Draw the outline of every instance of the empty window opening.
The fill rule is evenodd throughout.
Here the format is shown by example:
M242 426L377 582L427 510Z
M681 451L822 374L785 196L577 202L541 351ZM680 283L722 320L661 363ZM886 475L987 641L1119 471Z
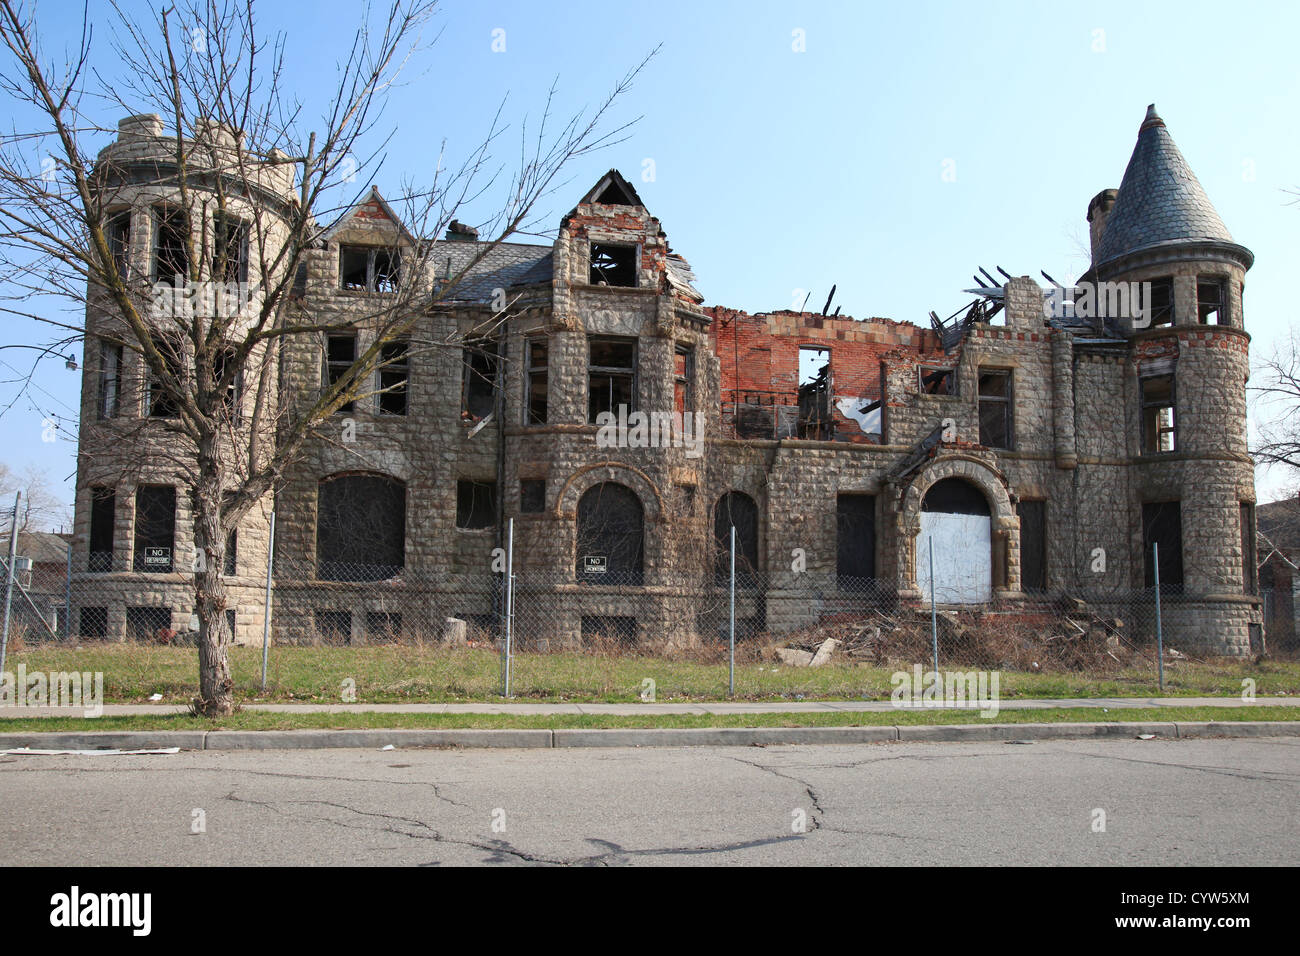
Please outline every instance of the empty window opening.
M1012 415L1012 373L1008 371L987 370L981 369L979 374L978 393L980 442L987 447L1009 449L1013 448Z
M174 392L169 389L168 385L147 367L146 405L150 417L169 418L179 416L179 404ZM171 381L171 388L183 389L185 366L182 358L183 350L179 342L165 335L154 336L154 344L163 361L164 366Z
M134 570L140 572L163 573L172 572L174 565L173 555L175 531L176 493L174 486L145 485L137 488L134 545Z
M617 415L620 406L626 406L630 414L635 408L637 342L630 339L608 339L594 338L589 341L589 422L595 424L600 414L607 412Z
M315 615L315 626L318 639L323 643L351 645L352 618L351 612L346 610L316 610Z
M82 607L79 611L78 633L80 637L103 639L108 637L108 607L96 606L98 607Z
M1142 454L1150 454L1176 451L1175 392L1175 375L1168 374L1141 379L1141 390L1143 425Z
M325 382L326 388L332 387L345 378L352 369L357 357L357 338L355 333L333 333L326 336L326 359ZM355 407L355 401L349 400L339 407L338 412L351 413Z
M631 617L601 616L583 615L581 619L581 632L584 643L593 644L614 644L624 647L631 647L636 645L636 619Z
M815 346L801 346L799 352L799 369L797 438L812 440L833 440L833 423L830 404L831 374L831 354L829 349Z
M382 414L404 416L408 412L409 353L408 344L403 341L385 343L381 348L381 364L378 370L378 388L377 401L378 411Z
M153 642L163 636L163 632L171 633L172 611L171 607L126 607L126 622L127 638L131 640Z
M153 276L155 280L170 284L185 283L188 277L188 254L186 245L189 234L188 217L179 209L162 208L158 210L155 236Z
M116 500L114 489L94 486L91 490L91 516L87 570L93 572L107 572L112 570L114 545Z
M97 411L100 419L109 419L117 417L121 393L123 348L121 344L101 339L99 354Z
M119 276L124 280L129 279L131 220L131 214L127 212L121 212L111 217L106 227L106 237L111 255Z
M837 559L837 582L841 588L865 588L875 577L875 497L870 494L838 494L836 505Z
M1150 288L1150 299L1148 306L1151 327L1172 325L1174 321L1174 306L1173 283L1171 278L1152 280Z
M1181 506L1179 501L1151 502L1143 505L1144 578L1146 587L1155 587L1154 545L1158 546L1160 586L1162 593L1180 594L1183 588L1183 565L1181 523Z
M401 635L402 629L402 617L400 613L377 611L367 611L365 617L365 624L366 638L368 642L381 642L388 643L397 641Z
M731 568L731 528L735 527L735 566L737 587L756 588L758 581L759 551L758 510L754 499L743 492L733 491L722 496L716 505L714 523L715 563L715 583L722 585L729 584Z
M1255 505L1247 502L1240 502L1240 528L1242 548L1242 563L1243 593L1253 595L1258 593L1258 571Z
M241 393L242 379L242 370L235 368L227 382L226 377L236 357L234 349L220 351L214 356L211 388L223 390L221 410L228 422L239 422L239 401Z
M232 529L228 534L225 551L223 557L223 565L222 574L229 577L235 575L237 570L238 538L237 529Z
M918 391L922 394L945 395L953 396L958 394L956 369L949 367L922 366L918 366Z
M1024 591L1041 592L1046 590L1047 574L1046 501L1040 500L1020 500L1016 507L1020 520L1021 586Z
M404 568L405 550L406 489L402 481L379 475L348 475L324 479L318 489L317 528L318 577L322 580L355 581L378 581L396 576Z
M544 479L525 479L520 481L520 513L542 513L545 509L545 499L546 483Z
M490 528L496 525L497 517L496 484L491 481L463 479L457 482L457 511L456 526L461 529L474 530Z
M674 408L676 412L681 413L694 410L694 382L695 362L694 349L688 346L680 345L676 347L674 359Z
M637 247L606 243L592 242L590 248L590 284L595 285L630 287L637 287Z
M527 341L526 348L527 374L526 373L525 425L546 424L548 411L548 341L544 338L532 338Z
M466 343L463 352L462 418L467 421L477 422L493 412L495 408L497 383L499 368L498 343L491 340L475 340Z
M1226 325L1226 307L1225 284L1222 280L1211 278L1200 278L1197 284L1197 299L1198 319L1201 324L1212 325Z
M577 518L576 563L577 580L583 584L640 585L643 580L644 514L640 500L632 490L616 482L602 482L587 490L579 501Z
M343 245L340 248L340 288L344 290L372 292L396 292L400 279L401 257L400 251L384 247Z
M225 283L244 283L248 281L249 269L249 228L248 224L230 216L220 215L214 217L213 267L211 273Z

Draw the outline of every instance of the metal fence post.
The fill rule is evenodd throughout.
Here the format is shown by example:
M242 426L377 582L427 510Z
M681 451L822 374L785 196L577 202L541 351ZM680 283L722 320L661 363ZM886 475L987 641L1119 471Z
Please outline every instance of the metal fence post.
M729 616L730 620L729 637L729 696L734 696L735 690L734 678L735 662L735 555L736 530L733 524L730 530L730 609Z
M507 520L507 558L505 604L505 618L503 652L504 656L503 687L503 697L509 698L511 693L512 622L513 610L513 516Z
M1162 693L1164 689L1163 647L1160 590L1160 583L1158 559L1158 543L1153 541L1153 560L1155 591L1156 619L1156 627L1158 662L1159 687Z
M17 492L15 498L15 503L13 508L8 555L3 616L3 634L0 638L0 679L2 679L7 651L7 646L10 624L11 603L15 571L17 543L17 526L21 492Z
M264 605L264 624L261 681L262 693L266 692L269 647L269 637L271 622L272 579L274 559L275 531L276 515L272 510L270 522Z
M67 547L66 560L63 640L66 642L70 640L71 624L72 569L73 551L72 545L70 542Z
M935 582L933 552L933 536L928 536L930 580L931 614L932 642L933 651L934 671L937 680L939 668L937 633L937 613L935 597Z

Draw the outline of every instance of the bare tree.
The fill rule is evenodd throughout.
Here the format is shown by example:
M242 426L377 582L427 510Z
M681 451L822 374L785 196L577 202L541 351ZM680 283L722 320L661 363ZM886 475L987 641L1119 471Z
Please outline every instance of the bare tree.
M18 532L52 530L56 526L70 525L71 510L56 493L46 473L36 467L28 467L20 473L15 472L6 464L0 461L0 506L6 514L12 512L12 502L16 492L22 493L18 518Z
M1257 412L1268 417L1258 424L1259 441L1251 453L1259 464L1284 466L1292 476L1292 485L1300 475L1300 336L1293 328L1284 341L1276 345L1267 356L1256 361L1254 376L1259 383L1249 387Z
M505 131L500 110L487 134L459 165L436 165L425 184L405 187L392 252L368 268L366 281L387 293L367 300L366 314L330 321L304 311L294 289L306 259L343 208L346 184L379 162L386 138L377 132L387 95L408 61L426 50L420 35L434 9L432 0L396 0L373 16L368 8L317 126L309 126L301 105L284 92L284 36L261 37L251 0L188 0L139 23L114 3L115 54L124 72L105 79L89 69L93 32L88 22L74 56L57 70L42 52L34 11L12 0L0 0L0 37L9 54L0 89L38 122L0 138L0 242L8 313L48 327L55 342L90 331L139 356L146 369L145 417L118 425L123 440L144 441L174 459L177 473L192 489L195 548L204 558L194 576L195 605L200 623L198 713L229 714L235 705L227 656L226 591L221 575L228 533L279 485L286 470L335 412L375 391L376 370L402 357L391 345L406 340L416 322L505 238L540 229L539 207L573 159L619 141L629 123L607 130L609 113L646 61L629 71L598 106L557 123L552 114L553 86L536 125L521 121L517 161L500 165L493 154ZM142 186L139 158L93 151L108 131L96 124L106 104L153 125L145 186L165 191L169 214L158 224L153 274L143 274L123 252L131 240L115 232L114 217L129 192ZM288 343L359 325L369 329L368 346L331 368L324 388L278 401L279 356ZM478 228L487 237L455 274L431 280L433 240L461 209L487 195L500 196L499 210ZM85 309L86 319L56 320L40 312L51 296ZM245 277L252 294L231 307L222 290ZM39 168L30 156L35 141L52 157Z

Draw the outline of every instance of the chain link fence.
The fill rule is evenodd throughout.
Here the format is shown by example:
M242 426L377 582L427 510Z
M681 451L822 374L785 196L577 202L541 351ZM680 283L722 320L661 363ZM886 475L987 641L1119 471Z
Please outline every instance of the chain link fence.
M389 700L437 700L502 695L543 699L635 699L889 696L889 674L914 669L977 670L1145 681L1162 678L1164 669L1213 662L1220 653L1198 644L1205 614L1225 613L1223 604L1142 588L1032 595L977 605L941 604L880 579L837 576L834 572L768 573L738 568L733 589L729 572L677 577L635 574L631 581L583 565L557 572L517 568L512 575L451 568L430 574L392 567L278 560L271 576L269 614L264 577L230 576L228 622L238 643L259 650L266 639L269 686L288 686L296 647L332 649L315 660L321 689L335 688L367 660ZM74 562L29 564L19 553L7 601L8 649L82 644L192 645L197 638L192 576L180 572L71 571ZM1235 656L1297 659L1296 625L1267 612L1295 606L1265 593L1263 622L1249 599L1225 626L1241 633Z

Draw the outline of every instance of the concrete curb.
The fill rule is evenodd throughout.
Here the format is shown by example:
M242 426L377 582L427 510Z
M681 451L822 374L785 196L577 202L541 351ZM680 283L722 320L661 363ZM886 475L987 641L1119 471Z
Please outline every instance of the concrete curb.
M398 748L443 747L500 748L548 748L552 746L552 731L544 729L358 729L350 730L228 731L208 731L203 750L230 750L358 748L379 749L390 744Z
M399 749L441 747L541 749L560 748L822 745L894 742L971 742L1105 738L1130 740L1144 733L1167 739L1210 736L1233 737L1300 736L1300 721L1263 721L1255 722L1156 722L1054 723L814 727L615 729L448 729L100 732L0 733L0 750L23 748L68 750L180 748L184 750L230 751L284 749L379 749L390 744Z
M869 726L865 727L809 727L719 728L609 729L605 730L559 729L552 731L555 747L728 746L823 744L852 744L897 741L899 728L888 726Z
M903 725L898 728L900 741L973 742L983 741L1071 739L1098 737L1136 738L1139 734L1149 734L1169 738L1178 737L1178 727L1175 723L1099 722L1095 723L1041 723L945 725Z

